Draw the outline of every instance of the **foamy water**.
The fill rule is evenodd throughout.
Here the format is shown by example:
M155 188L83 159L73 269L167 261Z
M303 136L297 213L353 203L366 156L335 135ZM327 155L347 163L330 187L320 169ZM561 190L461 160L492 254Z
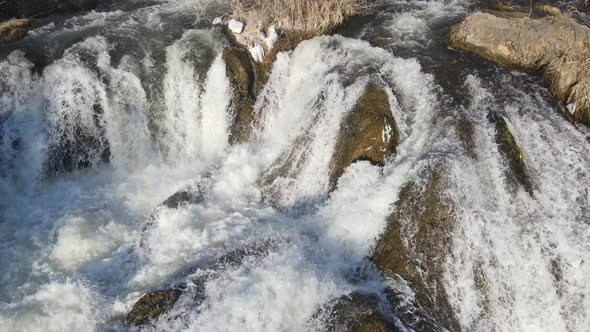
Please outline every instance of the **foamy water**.
M29 38L60 38L75 33L77 39L39 70L29 47L11 51L0 60L0 247L0 331L66 331L127 330L122 321L139 297L149 291L186 283L187 289L172 310L146 329L157 331L314 331L326 328L317 310L339 296L355 291L378 294L384 301L384 279L368 260L401 189L409 180L421 184L420 173L444 160L457 223L453 228L451 252L445 263L444 281L453 309L465 331L584 331L590 324L590 288L588 284L590 250L589 145L586 129L575 127L560 116L540 84L519 74L501 71L488 78L478 71L463 73L456 80L468 98L456 98L442 88L438 71L423 67L422 53L438 46L432 36L446 18L458 18L469 10L463 1L416 2L413 6L393 1L374 21L359 29L359 37L398 42L392 49L341 36L319 37L301 43L294 51L280 53L254 109L258 119L251 142L230 146L228 140L232 118L230 85L220 53L227 42L210 23L224 5L212 4L198 20L198 2L172 1L103 13L92 12L35 30ZM340 125L370 80L384 85L401 138L396 155L381 168L361 160L347 168L334 192L328 193L330 164ZM523 152L535 191L533 197L507 180L506 165L494 141L495 127L486 118L489 111L501 111ZM180 189L199 190L203 201L173 209L158 205ZM475 158L468 156L453 118L463 115L474 127ZM293 168L266 184L259 179L283 160L300 143L303 147L294 154ZM237 249L253 249L237 263L212 270L210 263ZM416 57L397 57L396 49L419 50ZM485 289L475 283L476 276L485 276ZM193 281L210 274L202 288ZM253 250L263 243L272 243L266 250Z

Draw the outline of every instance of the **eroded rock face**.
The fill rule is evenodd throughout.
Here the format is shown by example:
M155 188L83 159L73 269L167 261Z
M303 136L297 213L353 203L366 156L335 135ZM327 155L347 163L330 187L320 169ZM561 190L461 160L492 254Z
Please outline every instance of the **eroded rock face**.
M226 66L226 71L232 87L233 95L231 107L233 111L234 120L231 126L230 139L230 144L237 144L245 142L250 138L254 124L255 119L254 112L254 106L256 98L254 89L255 87L255 72L249 54L244 50L240 48L225 48L222 56Z
M503 116L497 112L490 112L487 117L490 122L495 125L496 133L496 142L500 152L507 162L509 167L509 172L508 176L511 181L522 186L530 195L533 195L533 186L523 159L523 154L513 135L510 131L507 123Z
M383 166L387 158L396 152L399 136L395 121L391 112L388 96L383 88L376 84L371 82L366 87L353 110L348 114L342 123L332 159L330 177L330 185L331 189L335 188L338 180L348 166L358 160L366 160L375 165Z
M320 311L317 315L322 315L327 319L325 331L346 332L392 332L401 331L380 311L380 300L378 296L373 294L363 294L355 292L344 296L335 300Z
M134 305L132 309L128 314L125 322L129 326L141 326L148 325L162 316L170 312L183 294L187 293L190 289L192 298L192 304L196 309L207 297L205 290L205 284L209 281L218 278L223 270L241 265L246 258L259 258L268 255L272 250L276 250L281 243L290 240L285 238L275 238L254 243L250 246L232 251L222 256L210 264L203 267L195 267L180 272L181 276L196 275L197 270L201 270L197 277L191 278L188 283L184 281L180 283L173 284L169 288L148 293L141 297Z
M12 0L8 1L0 1L0 11L1 13L11 17L36 17L45 16L61 12L68 12L84 10L89 10L97 8L98 0L17 0L19 1Z
M555 97L566 105L573 118L577 121L590 125L590 67L586 62L590 55L590 29L563 15L548 16L538 19L531 19L527 17L518 18L514 17L506 18L486 13L477 13L468 17L462 22L452 28L449 38L451 47L468 51L504 65L532 71L542 71L551 92Z
M387 226L377 243L373 255L373 259L378 268L391 278L402 278L415 293L415 307L421 309L424 319L410 320L403 322L412 328L418 328L428 331L438 331L438 324L451 331L459 331L460 327L448 299L446 290L443 283L444 262L450 249L450 237L454 222L453 205L444 192L446 186L443 174L444 164L432 166L420 174L421 183L410 182L402 188L393 212L387 219ZM394 296L391 301L394 306L396 305Z
M127 316L126 321L127 325L134 326L139 326L147 324L154 319L167 312L170 311L179 298L183 291L176 289L170 289L168 290L160 290L148 293L141 297L135 304Z

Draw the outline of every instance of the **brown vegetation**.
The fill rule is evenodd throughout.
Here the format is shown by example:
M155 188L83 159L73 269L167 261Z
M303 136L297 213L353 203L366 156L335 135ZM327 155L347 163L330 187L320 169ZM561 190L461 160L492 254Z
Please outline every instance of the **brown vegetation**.
M26 33L26 29L32 26L33 21L28 19L18 19L14 18L0 23L0 41L2 40L10 42L23 37Z
M260 32L272 25L283 31L291 31L306 35L309 37L325 33L339 25L349 17L361 13L369 6L370 0L232 0L233 17L247 24L243 34L246 40L256 38Z

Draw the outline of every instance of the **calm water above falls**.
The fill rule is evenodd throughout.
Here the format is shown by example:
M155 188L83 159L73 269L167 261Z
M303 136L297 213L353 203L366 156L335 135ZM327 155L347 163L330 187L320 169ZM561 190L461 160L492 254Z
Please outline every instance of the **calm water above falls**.
M159 331L290 331L323 330L317 309L350 292L377 293L385 307L395 307L383 293L388 282L368 259L407 183L427 187L424 171L437 167L445 174L444 191L453 204L454 223L449 232L449 254L444 256L442 279L452 309L463 331L589 331L590 318L590 131L565 120L538 78L515 72L446 48L445 40L449 27L477 7L470 1L389 1L379 13L353 20L334 36L318 37L300 44L293 52L280 53L256 105L257 126L251 142L233 146L228 143L231 123L231 88L221 53L228 42L211 20L229 9L222 3L184 0L156 1L127 0L103 12L90 12L59 20L34 30L25 40L0 48L0 316L0 331L125 331L124 318L138 298L147 292L194 279L221 256L270 241L272 245L264 253L245 257L241 263L224 266L204 284L205 298L197 300L191 285L171 311L148 329ZM384 82L401 138L396 155L381 168L361 160L347 168L335 191L329 193L329 168L340 125L370 80ZM496 142L496 127L489 119L490 112L500 112L519 146L530 177L530 190L519 184ZM259 176L284 156L304 136L305 152L298 156L298 171L273 184L271 205ZM189 186L204 192L201 202L175 209L158 206L172 194ZM386 310L402 332L404 327L395 310ZM412 287L405 287L404 297L413 298ZM198 3L207 5L203 14Z

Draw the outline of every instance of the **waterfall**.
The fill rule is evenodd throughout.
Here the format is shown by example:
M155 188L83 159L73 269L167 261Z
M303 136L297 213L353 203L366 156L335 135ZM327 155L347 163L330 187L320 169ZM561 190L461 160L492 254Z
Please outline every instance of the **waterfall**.
M446 29L472 9L469 1L385 1L383 9L367 18L355 18L335 35L304 40L292 51L279 52L256 99L250 140L232 145L230 135L237 110L223 51L230 43L213 20L229 10L222 2L166 0L158 1L125 1L107 6L109 11L72 15L32 30L22 42L0 46L0 235L0 329L10 331L126 331L125 317L140 297L153 290L179 290L178 301L146 329L157 331L325 331L333 304L351 294L365 294L378 299L378 311L402 332L424 317L439 323L421 299L423 291L442 292L457 323L465 331L584 331L590 324L589 260L590 256L590 148L588 129L571 123L559 113L538 78L504 69L446 48ZM380 133L383 141L397 131L396 152L379 165L360 158L345 168L335 187L329 183L339 139L348 118L371 83L383 90L396 126ZM425 284L386 272L375 257L382 235L397 221L407 265L415 267ZM451 226L443 228L435 217L427 223L441 232L429 237L419 219L444 199ZM500 142L500 125L517 145L518 159L511 159ZM418 204L434 183L436 174L438 201ZM441 252L420 252L430 245ZM210 4L201 12L196 4ZM177 204L165 203L179 197Z

